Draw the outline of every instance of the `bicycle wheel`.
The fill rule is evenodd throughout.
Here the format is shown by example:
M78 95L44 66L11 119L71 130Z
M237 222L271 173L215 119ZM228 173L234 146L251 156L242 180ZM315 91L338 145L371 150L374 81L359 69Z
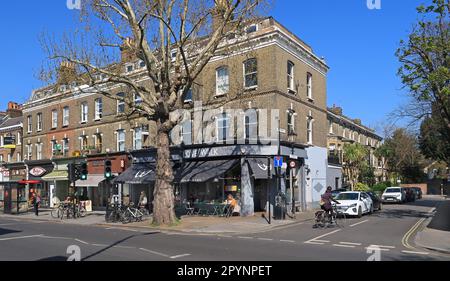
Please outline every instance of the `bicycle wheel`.
M86 209L83 207L80 208L78 213L79 217L83 218L86 217L87 213Z

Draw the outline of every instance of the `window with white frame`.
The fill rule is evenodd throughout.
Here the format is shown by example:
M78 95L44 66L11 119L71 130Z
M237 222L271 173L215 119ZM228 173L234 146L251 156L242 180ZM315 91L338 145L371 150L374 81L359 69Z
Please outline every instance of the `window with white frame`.
M17 135L17 142L16 140L17 145L21 145L22 143L22 137L21 132L18 132Z
M244 62L244 88L249 89L256 88L258 85L257 60L256 58L251 58Z
M9 154L7 156L7 161L8 163L12 162L12 156L13 155Z
M244 126L245 128L244 135L245 133L244 137L246 141L256 141L258 138L258 121L256 113L255 115L246 115L244 119Z
M84 135L85 136L81 136L80 139L80 147L82 151L84 151L88 150L88 137Z
M67 106L63 108L63 127L65 127L69 126L70 116L69 118L70 114L69 107Z
M217 119L217 141L219 142L226 141L229 135L230 125L230 118L226 113L222 113Z
M117 114L120 114L125 113L125 93L118 93L117 96Z
M219 68L216 71L216 95L219 96L227 94L229 91L229 85L230 87L229 78L229 72L228 67L224 66Z
M96 100L95 98L95 120L101 120L103 116L103 103L101 98L97 98Z
M193 121L191 120L184 122L181 127L181 138L182 142L186 145L191 145L192 143L192 131Z
M312 116L309 116L307 120L307 144L313 144L313 126L314 120Z
M290 92L295 92L294 74L294 63L290 61L288 61L287 64L287 87Z
M334 134L333 122L330 120L329 123L329 134Z
M53 157L54 156L59 155L61 152L61 147L56 140L52 140L51 143L51 148Z
M124 68L126 68L126 72L128 73L134 71L134 67L133 64L129 64Z
M3 155L0 154L0 163L3 162Z
M288 135L295 135L295 118L296 114L295 111L291 110L290 109L287 113L287 129Z
M69 140L68 138L64 138L62 141L62 151L64 156L68 156L69 154L70 147L69 146Z
M43 158L42 150L43 146L43 144L42 143L38 143L36 146L36 156L37 160L42 160ZM30 156L31 158L31 155Z
M95 146L98 153L101 153L103 150L103 139L102 134L96 134L95 137Z
M56 110L52 110L51 117L52 115L52 129L54 129L58 127L58 111Z
M21 162L22 158L21 160L21 154L19 153L17 153L17 157L16 158L17 162Z
M118 152L125 151L125 130L118 130L117 133L117 150Z
M88 121L88 104L87 102L83 102L81 105L81 123L87 123Z
M313 89L312 91L313 83L313 77L311 73L307 73L307 85L306 83L307 89L307 95L308 99L313 99Z
M33 149L32 144L29 144L25 147L27 148L27 152L26 156L27 160L32 160Z
M27 117L27 126L28 130L27 131L28 133L32 133L32 127L33 129L32 122L32 116L30 115L28 116Z
M42 113L38 113L37 116L37 130L38 132L42 131L43 126L42 121L43 121L42 118Z
M138 150L142 149L142 134L143 130L142 127L135 127L133 133L133 146L134 150Z
M141 96L139 94L135 93L134 96L134 103L135 105L139 105L142 104L143 101Z
M193 100L193 93L192 89L189 89L185 95L184 100L185 103L191 103Z

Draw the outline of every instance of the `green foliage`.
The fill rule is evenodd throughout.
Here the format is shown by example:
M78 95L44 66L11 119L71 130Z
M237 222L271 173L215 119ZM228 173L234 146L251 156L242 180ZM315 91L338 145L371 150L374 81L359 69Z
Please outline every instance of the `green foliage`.
M375 169L371 166L367 165L365 165L361 168L360 181L361 182L370 186L374 185L376 181L375 173Z
M420 148L423 154L430 159L442 161L450 165L450 140L450 130L442 120L442 119L433 114L431 117L427 118L422 122L420 130L419 142Z
M357 183L355 186L354 190L357 191L370 191L370 189L368 185L363 183Z
M385 189L391 185L388 186L386 183L379 183L374 185L373 185L371 189L373 190L371 191L378 192L384 192Z

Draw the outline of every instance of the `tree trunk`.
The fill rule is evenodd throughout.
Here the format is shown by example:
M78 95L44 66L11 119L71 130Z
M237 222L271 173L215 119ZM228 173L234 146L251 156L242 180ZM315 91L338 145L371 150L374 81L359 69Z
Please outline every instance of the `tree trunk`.
M174 179L171 161L169 135L167 132L158 129L157 142L157 156L156 179L154 195L153 223L157 225L171 225L177 222L177 220L174 209L174 196L173 179Z

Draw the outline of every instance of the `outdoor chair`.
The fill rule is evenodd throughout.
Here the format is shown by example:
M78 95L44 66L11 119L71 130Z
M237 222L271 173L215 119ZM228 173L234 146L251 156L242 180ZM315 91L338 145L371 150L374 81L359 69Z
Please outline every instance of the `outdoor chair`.
M194 214L195 209L193 208L189 202L188 202L186 203L185 204L186 215L188 216L193 216Z

